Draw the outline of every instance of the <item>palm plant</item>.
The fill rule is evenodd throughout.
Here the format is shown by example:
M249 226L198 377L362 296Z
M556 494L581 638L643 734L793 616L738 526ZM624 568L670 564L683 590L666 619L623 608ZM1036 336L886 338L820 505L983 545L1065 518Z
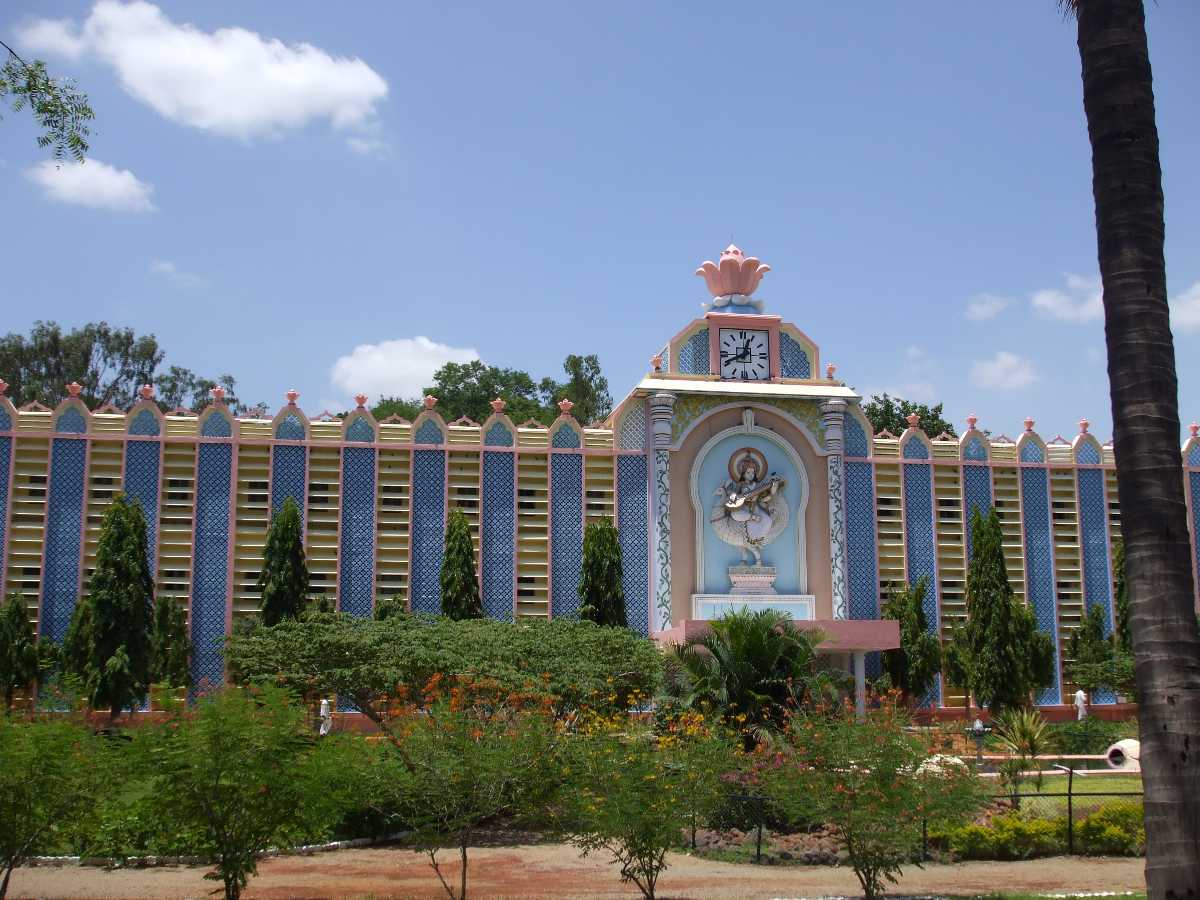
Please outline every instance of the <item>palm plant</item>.
M1200 639L1195 616L1193 579L1181 467L1176 366L1170 325L1164 251L1164 203L1152 79L1142 0L1059 0L1059 6L1076 19L1086 120L1091 148L1099 266L1102 282L1115 457L1130 605L1130 625L1137 679L1147 841L1146 881L1150 897L1192 896L1200 882L1200 696Z
M797 629L785 613L772 610L751 611L744 609L730 612L712 622L710 631L669 649L667 664L667 690L685 706L719 714L728 722L741 726L751 742L760 742L782 728L788 711L828 682L828 673L818 673L816 648L822 638L818 633Z
M1032 763L1037 771L1035 781L1040 791L1042 778L1036 758L1052 750L1053 736L1046 721L1036 709L1009 709L1000 715L995 728L995 735L1007 751L1015 757L1019 764L1018 772L1022 772Z

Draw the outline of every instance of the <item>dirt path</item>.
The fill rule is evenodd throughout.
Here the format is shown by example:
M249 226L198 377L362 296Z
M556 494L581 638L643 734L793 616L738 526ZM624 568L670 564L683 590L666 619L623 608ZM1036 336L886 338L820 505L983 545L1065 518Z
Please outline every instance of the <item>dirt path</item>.
M432 898L445 897L424 855L396 848L372 848L265 860L245 895L249 898ZM897 891L967 894L988 891L1115 891L1144 889L1143 860L1107 858L1054 858L1024 862L935 865L907 870ZM475 898L579 897L598 898L638 897L636 889L621 889L616 868L599 856L581 860L573 847L551 844L471 850L469 895ZM708 861L674 853L659 885L661 896L673 898L747 898L802 897L857 893L857 882L851 870L841 868L758 866ZM171 868L107 871L89 868L21 869L14 874L9 896L24 898L204 898L218 885L202 879L203 868ZM457 887L458 865L454 854L446 851L443 873Z

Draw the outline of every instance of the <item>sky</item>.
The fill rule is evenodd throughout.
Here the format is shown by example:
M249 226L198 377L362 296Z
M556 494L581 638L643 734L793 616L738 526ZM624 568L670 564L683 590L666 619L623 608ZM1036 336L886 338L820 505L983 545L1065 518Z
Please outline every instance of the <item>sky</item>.
M26 332L36 319L74 326L101 319L157 335L168 361L208 376L233 373L243 400L278 407L291 387L308 413L349 408L354 393L416 395L440 363L473 359L557 377L567 353L598 353L617 400L645 374L651 354L700 312L708 292L693 270L732 241L771 266L756 296L811 337L855 390L945 404L946 417L959 425L973 411L991 432L1015 434L1029 415L1045 436L1074 434L1082 416L1103 439L1111 433L1088 147L1074 30L1051 1L878 3L434 3L54 2L7 2L0 13L0 38L78 83L97 111L89 161L80 167L49 162L28 114L5 111L0 127L1 331ZM1167 266L1184 423L1200 415L1200 122L1198 115L1200 3L1163 0L1146 5L1166 198Z

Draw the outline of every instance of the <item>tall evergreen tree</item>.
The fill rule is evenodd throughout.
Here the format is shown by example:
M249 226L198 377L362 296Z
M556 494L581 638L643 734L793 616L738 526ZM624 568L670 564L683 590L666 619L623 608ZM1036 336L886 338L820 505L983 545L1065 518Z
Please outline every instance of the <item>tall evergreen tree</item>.
M578 591L581 602L580 617L607 626L625 627L627 623L623 585L622 556L617 530L610 519L604 518L586 524L583 541L581 577Z
M38 676L39 658L34 632L23 596L13 592L0 610L0 689L3 693L5 711L11 711L15 692L29 685Z
M920 703L934 684L941 667L941 649L938 635L929 632L927 618L924 611L924 601L928 587L928 579L922 576L916 583L890 589L882 611L883 618L896 620L900 623L901 647L883 653L883 664L893 687L900 689L908 703Z
M450 512L447 525L444 554L440 577L442 614L454 620L484 618L476 569L475 554L469 521L462 509L454 508Z
M994 715L1007 708L1028 706L1032 691L1054 682L1054 644L1051 638L1038 630L1032 610L1016 598L1009 582L1003 553L1001 524L995 509L990 507L986 516L975 510L971 521L973 554L968 571L966 590L968 667L976 700L989 708Z
M192 649L191 642L188 637L184 610L172 597L160 596L155 605L152 637L153 651L151 670L151 680L153 684L163 684L173 687L188 687L190 683L189 657Z
M262 618L264 626L272 626L287 618L297 619L305 608L309 586L309 574L306 564L303 540L302 520L299 507L293 498L288 497L270 524L263 553L263 566L258 579L257 588L262 598Z
M1114 609L1116 646L1121 653L1132 653L1132 638L1130 630L1130 607L1125 565L1124 541L1118 540L1113 543L1112 554L1113 575L1115 586Z
M123 709L142 704L146 698L151 678L153 583L146 552L147 540L146 521L139 503L119 494L104 514L100 532L95 569L89 583L88 597L78 604L67 637L65 652L68 670L77 676L92 709L108 709L114 720Z

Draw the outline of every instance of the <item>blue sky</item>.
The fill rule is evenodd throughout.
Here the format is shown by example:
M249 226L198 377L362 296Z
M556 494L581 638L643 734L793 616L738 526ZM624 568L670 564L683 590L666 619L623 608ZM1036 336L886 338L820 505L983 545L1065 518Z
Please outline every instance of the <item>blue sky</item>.
M975 410L983 427L1013 435L1031 414L1044 434L1072 434L1081 415L1106 439L1110 421L1098 297L1090 166L1074 32L1050 0L999 3L839 4L673 4L456 3L331 6L326 3L113 3L6 3L0 34L81 83L97 111L91 161L80 171L46 165L27 115L7 114L0 126L0 204L5 252L2 330L24 331L38 318L73 325L101 318L156 334L174 364L238 377L242 399L279 404L292 386L309 412L345 408L355 390L414 392L441 360L470 358L557 376L565 354L598 352L617 398L641 377L651 353L699 311L707 291L692 271L732 240L772 266L757 295L807 332L852 387L944 402L954 422ZM1200 119L1196 115L1200 5L1167 0L1147 7L1166 193L1168 281L1173 299L1183 421L1200 415Z

